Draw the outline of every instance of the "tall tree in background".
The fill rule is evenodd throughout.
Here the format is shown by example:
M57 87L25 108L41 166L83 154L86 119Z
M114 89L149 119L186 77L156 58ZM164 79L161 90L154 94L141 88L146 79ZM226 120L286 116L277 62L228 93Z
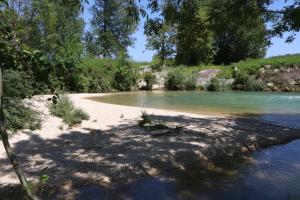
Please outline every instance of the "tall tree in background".
M91 31L94 37L93 41L95 42L96 47L87 46L87 51L92 50L92 52L88 52L88 54L95 54L95 56L101 56L107 58L112 57L116 57L121 52L127 51L127 47L133 45L134 40L131 35L133 34L136 29L139 19L138 11L137 6L132 0L95 0L95 5L91 8L93 17L91 21ZM89 32L85 40L91 41L90 34ZM88 43L89 45L92 43Z
M212 0L209 7L210 23L211 29L214 34L214 43L216 50L216 54L213 61L217 64L222 64L220 63L228 64L248 58L257 58L265 56L267 44L267 34L265 22L261 11L256 1L240 1L240 2L225 0Z
M178 16L177 21L178 25L177 32L177 48L176 63L178 64L197 65L201 63L207 64L211 62L213 57L214 50L213 49L213 35L209 28L207 21L208 16L207 13L206 8L201 7L199 0L184 0L178 12Z
M155 50L157 51L156 55L159 59L160 64L161 66L165 64L165 60L171 57L175 52L175 28L163 21L161 23L153 24L152 21L147 21L145 24L145 33L147 36L147 42L146 47L151 50ZM152 27L156 25L160 26L155 29Z
M83 25L84 27L83 19L80 18L80 12L79 8L80 2L74 3L67 6L63 5L60 0L9 0L9 6L3 11L12 26L13 32L16 33L21 42L31 48L40 50L52 60L61 61L65 61L75 63L79 62L83 49L81 40L83 33Z

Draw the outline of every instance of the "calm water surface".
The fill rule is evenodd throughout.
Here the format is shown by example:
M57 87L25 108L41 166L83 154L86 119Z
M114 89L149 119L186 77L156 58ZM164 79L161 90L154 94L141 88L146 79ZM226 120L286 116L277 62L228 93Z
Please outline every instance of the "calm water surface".
M257 115L260 119L287 126L300 128L300 93L284 93L262 92L199 92L195 91L187 92L173 92L155 91L153 92L139 92L115 94L96 98L95 100L107 103L141 107L150 108L155 108L179 111L202 114L230 114L234 115L253 114Z

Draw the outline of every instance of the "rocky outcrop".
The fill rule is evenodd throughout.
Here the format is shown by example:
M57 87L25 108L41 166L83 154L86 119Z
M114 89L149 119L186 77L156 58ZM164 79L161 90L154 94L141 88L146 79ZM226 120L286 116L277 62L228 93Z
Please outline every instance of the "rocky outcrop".
M300 65L282 66L284 67L279 68L275 68L270 65L266 65L265 67L261 69L258 76L258 80L264 83L265 85L265 90L270 91L276 91L295 92L299 92L300 90Z
M139 68L139 74L142 76L144 73L151 72L156 76L156 83L153 85L152 89L155 90L160 90L164 89L165 77L167 73L167 70L163 70L160 72L153 72L151 66L143 66ZM146 87L146 83L142 78L138 80L137 85L139 89L144 89Z
M198 73L197 81L197 85L200 86L205 86L210 83L211 79L217 76L217 74L221 71L218 69L206 69L208 70L203 70Z

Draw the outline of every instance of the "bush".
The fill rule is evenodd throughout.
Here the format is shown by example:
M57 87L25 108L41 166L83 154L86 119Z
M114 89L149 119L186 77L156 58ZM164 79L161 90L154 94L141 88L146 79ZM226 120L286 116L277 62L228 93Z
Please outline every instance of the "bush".
M88 120L89 119L89 115L81 109L75 108L71 100L66 96L58 97L60 96L55 96L52 98L52 102L49 107L50 113L54 115L55 116L62 118L64 123L65 123L68 125L72 125L80 123L84 120Z
M118 68L114 78L114 88L120 91L129 91L133 90L136 86L136 79L137 79L135 70L130 66L124 66Z
M114 77L114 88L120 91L130 91L136 88L137 75L137 71L135 69L131 64L128 59L128 56L125 52L121 53L119 58L118 59L118 65L117 70Z
M31 109L30 107L26 106L22 103L11 102L8 106L7 103L4 110L4 113L6 121L6 125L8 129L14 133L18 130L27 129L33 130L40 129L41 127L41 121L39 113Z
M80 92L108 92L112 90L113 88L114 80L114 76L117 69L117 64L115 60L107 59L99 59L93 58L95 59L88 58L90 59L84 59L80 67L77 78L77 91Z
M33 130L41 128L41 121L39 113L33 110L27 105L22 101L22 99L31 97L33 95L34 91L32 86L33 82L32 77L23 71L19 71L8 69L4 71L3 77L4 89L3 87L4 93L4 102L3 100L4 108L4 114L6 121L6 125L9 130L13 132L23 129L28 129Z
M192 90L196 88L196 77L191 73L181 67L177 67L179 68L175 68L169 71L167 75L165 85L168 90Z
M115 60L111 59L107 59L93 58L84 59L79 68L78 73L76 78L77 92L109 92L115 89L122 91L130 91L136 87L137 73L137 67L141 65L141 63L134 63L130 62L126 54L121 54L119 58Z
M146 83L146 90L152 90L153 85L156 83L156 76L151 72L146 72L143 77L143 78Z
M257 81L252 77L247 74L248 73L242 72L237 72L235 75L235 80L232 86L232 89L240 90L251 91L262 91L264 88L263 84Z
M212 78L209 85L207 86L207 90L210 91L220 91L221 89L220 83L218 79L216 78Z
M144 127L142 126L148 125L152 126L151 125L153 122L150 116L147 112L148 111L142 111L141 115L141 119L143 119L139 121L139 126Z

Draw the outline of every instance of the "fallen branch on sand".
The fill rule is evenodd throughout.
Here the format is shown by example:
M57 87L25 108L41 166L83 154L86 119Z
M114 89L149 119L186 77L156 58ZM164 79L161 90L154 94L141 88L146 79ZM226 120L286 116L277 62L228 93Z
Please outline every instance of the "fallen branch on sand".
M182 126L178 126L173 129L167 131L162 133L153 134L152 137L158 137L166 135L178 133L180 131L184 128L188 126L189 125L186 125Z

